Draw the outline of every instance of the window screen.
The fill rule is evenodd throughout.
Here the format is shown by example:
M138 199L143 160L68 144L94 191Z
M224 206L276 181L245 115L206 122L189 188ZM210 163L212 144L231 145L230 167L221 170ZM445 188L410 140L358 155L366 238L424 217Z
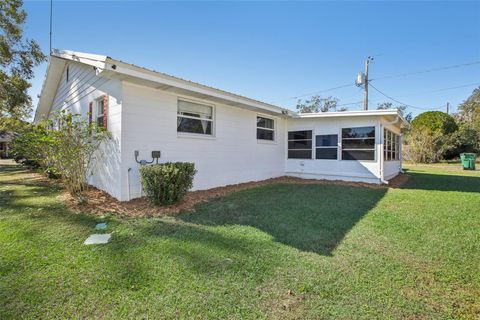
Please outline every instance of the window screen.
M358 127L354 128L342 128L342 160L375 160L375 127Z
M312 130L306 130L302 131L288 131L288 159L312 159Z
M265 140L274 141L275 139L275 123L273 119L257 116L257 139L261 140Z
M338 135L316 135L316 146L315 150L316 154L316 159L320 159L335 160L337 159L338 143Z

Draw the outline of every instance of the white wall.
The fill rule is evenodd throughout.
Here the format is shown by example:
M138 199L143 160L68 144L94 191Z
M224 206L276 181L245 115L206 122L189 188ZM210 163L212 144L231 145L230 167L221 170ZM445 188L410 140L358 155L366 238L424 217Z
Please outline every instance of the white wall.
M214 105L215 119L214 137L202 137L177 133L177 95L163 91L133 84L123 81L122 148L122 200L141 196L141 186L138 172L139 164L135 163L134 154L135 149L140 151L140 159L150 160L151 150L158 150L162 151L161 162L174 161L183 161L194 162L198 172L194 180L194 189L204 189L238 183L261 180L284 175L285 161L285 120L281 118L276 118L276 141L272 143L263 143L256 140L256 117L261 113L197 99L189 99ZM127 185L128 168L132 168L129 177Z
M328 118L312 118L288 119L288 131L307 130L313 130L313 139L315 135L338 134L338 160L297 159L290 159L286 160L286 166L285 170L287 175L305 178L356 181L360 181L374 183L380 183L380 165L379 167L380 152L382 149L380 131L380 122L379 117L350 117ZM376 149L375 153L376 157L375 161L359 161L341 160L341 128L360 127L366 126L375 126L376 130L376 136L375 141ZM312 151L313 158L315 158L315 150ZM315 146L315 139L312 140L313 146ZM285 140L289 139L285 136Z
M121 167L120 158L121 124L122 108L121 103L122 99L121 86L121 81L104 78L98 75L92 66L88 66L77 62L68 62L65 67L54 99L52 111L68 109L73 114L79 114L86 118L88 117L89 107L89 103L105 95L109 95L108 122L107 127L111 135L111 139L102 144L99 152L96 153L91 169L92 174L89 178L89 183L98 188L106 191L115 197L120 198L120 188L121 184L120 175L120 169ZM69 71L69 80L67 81L66 72L68 65Z

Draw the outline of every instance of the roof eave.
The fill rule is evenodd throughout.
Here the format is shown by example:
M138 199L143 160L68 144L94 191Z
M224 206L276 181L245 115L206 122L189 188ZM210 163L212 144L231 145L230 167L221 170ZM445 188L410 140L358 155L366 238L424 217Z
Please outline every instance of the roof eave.
M307 118L320 118L341 117L355 117L378 116L395 116L399 118L404 125L409 126L409 122L405 119L400 111L396 109L389 109L385 110L352 111L334 112L310 113L302 113L298 114L293 118L300 118L298 119Z
M190 92L228 101L241 106L249 106L260 111L264 111L285 116L291 116L295 114L293 111L246 97L190 81L186 80L156 71L151 70L110 58L107 58L105 66L105 71L110 72L110 71L123 76L140 79L154 83L159 83L156 88L160 89L166 87L172 87Z

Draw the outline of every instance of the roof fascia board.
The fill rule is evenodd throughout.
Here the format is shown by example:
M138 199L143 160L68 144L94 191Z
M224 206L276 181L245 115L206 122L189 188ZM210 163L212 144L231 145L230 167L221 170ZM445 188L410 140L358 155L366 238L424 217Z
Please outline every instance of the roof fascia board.
M37 106L35 113L34 119L34 123L37 123L43 119L41 118L49 114L53 99L55 98L55 93L60 81L66 61L51 55L49 59L48 65L43 82L40 97L38 101Z
M81 63L93 66L101 69L105 69L105 63L108 58L108 56L91 54L76 52L65 50L59 50L53 49L51 55L58 58Z
M114 71L124 75L142 79L190 91L197 93L206 95L240 104L251 106L261 110L265 110L273 113L282 114L287 111L289 115L295 114L292 111L264 103L245 97L239 96L235 94L224 91L199 84L178 78L162 73L146 69L120 61L108 58L105 66L105 70Z
M409 122L405 119L400 111L396 109L391 109L389 110L381 110L359 111L355 111L333 112L315 113L311 113L297 114L295 118L299 119L318 118L347 117L371 116L395 116L399 118L404 125L409 126Z

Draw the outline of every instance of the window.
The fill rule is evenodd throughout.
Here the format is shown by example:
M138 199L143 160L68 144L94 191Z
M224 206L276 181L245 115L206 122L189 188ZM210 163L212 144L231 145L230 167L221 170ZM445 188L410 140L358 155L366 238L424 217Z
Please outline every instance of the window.
M384 129L384 160L387 161L396 161L400 159L400 136L386 129Z
M316 159L326 159L335 160L337 159L338 139L338 135L316 135Z
M342 160L375 160L375 127L359 127L355 128L342 128Z
M190 133L208 135L213 135L213 107L211 106L188 101L182 100L178 100L177 119L177 132Z
M288 132L288 159L312 159L312 130L307 130L305 131L294 131Z
M104 97L103 97L97 100L96 101L95 119L96 119L98 126L103 127L104 125L104 116L105 112Z
M274 141L275 139L275 123L273 119L257 116L257 139L261 140L265 140Z

